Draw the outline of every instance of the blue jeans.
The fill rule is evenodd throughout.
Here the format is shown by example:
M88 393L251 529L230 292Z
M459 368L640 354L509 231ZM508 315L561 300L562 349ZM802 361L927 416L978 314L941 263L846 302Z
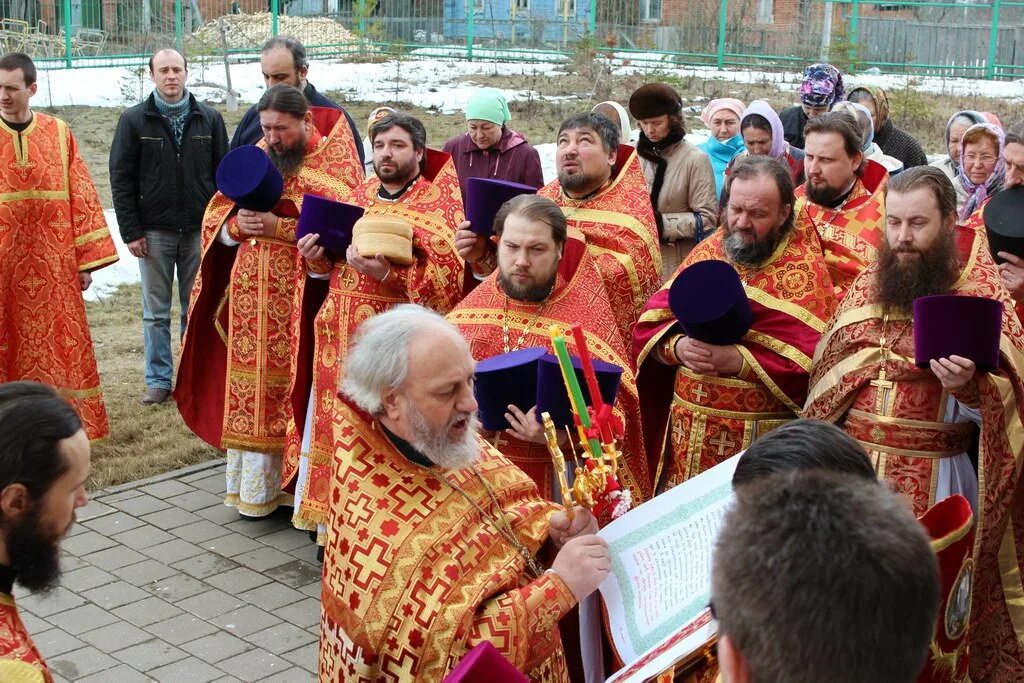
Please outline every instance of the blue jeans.
M145 362L145 379L147 388L171 389L174 370L170 333L172 294L172 287L176 267L178 278L178 292L181 309L180 322L180 335L184 336L190 295L200 263L200 231L183 234L159 230L148 230L144 233L147 244L147 256L139 260L142 289Z

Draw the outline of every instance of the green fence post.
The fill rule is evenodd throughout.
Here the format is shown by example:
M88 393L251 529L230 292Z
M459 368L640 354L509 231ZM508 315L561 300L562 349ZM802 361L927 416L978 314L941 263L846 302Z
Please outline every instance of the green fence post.
M988 51L988 56L986 66L985 77L992 80L995 76L998 35L1001 0L993 0L992 7L992 15Z
M466 57L469 61L473 59L474 24L475 22L475 0L466 0L467 24L466 49Z
M597 0L591 0L590 3L588 29L589 34L596 37L596 22L597 4Z
M366 34L366 9L365 0L358 0L357 7L359 23L358 22L360 36L365 38Z
M182 0L175 0L174 5L175 42L176 49L178 52L183 54L182 49L182 42L183 38L182 33Z
M727 23L728 9L727 0L720 0L717 55L717 68L721 69L724 68L725 62L726 25Z
M279 0L270 0L271 16L271 31L273 37L277 37L279 30Z
M850 21L850 52L849 56L852 64L857 58L859 19L859 14L860 0L852 0L851 16Z
M65 59L66 67L71 68L73 64L72 51L72 33L71 0L63 0Z

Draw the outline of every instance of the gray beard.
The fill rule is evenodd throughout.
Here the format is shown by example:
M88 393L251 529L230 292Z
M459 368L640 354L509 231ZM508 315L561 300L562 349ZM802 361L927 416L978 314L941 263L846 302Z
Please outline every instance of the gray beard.
M423 415L410 405L408 418L412 433L409 443L432 462L446 470L456 470L472 464L479 459L480 451L476 438L479 428L479 421L476 415L456 415L452 420L451 424L466 417L470 418L464 439L453 441L448 435L447 430L434 431L427 423Z
M578 173L559 173L558 176L559 183L562 189L574 193L578 193L583 191L594 185L598 178L594 176L585 175L587 174L580 172Z
M743 266L754 267L761 265L774 253L785 233L777 229L774 233L761 240L756 240L749 243L745 242L739 233L731 233L725 237L723 245L726 254L730 261Z

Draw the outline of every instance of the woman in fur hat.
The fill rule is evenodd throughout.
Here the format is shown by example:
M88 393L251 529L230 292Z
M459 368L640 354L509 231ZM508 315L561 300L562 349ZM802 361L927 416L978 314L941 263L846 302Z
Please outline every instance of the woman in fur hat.
M673 88L663 83L645 84L633 93L629 102L629 110L641 128L637 150L650 194L660 235L664 278L671 276L695 244L717 227L718 207L714 175L708 157L684 139L685 132L681 98Z

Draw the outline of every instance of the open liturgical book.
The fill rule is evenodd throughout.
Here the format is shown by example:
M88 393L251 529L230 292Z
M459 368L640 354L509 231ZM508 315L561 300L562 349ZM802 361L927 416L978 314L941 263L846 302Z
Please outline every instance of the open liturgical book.
M636 507L601 530L599 534L608 543L612 558L611 572L599 588L606 606L610 631L616 650L626 666L605 683L638 683L649 680L675 665L697 660L715 640L717 628L708 609L711 584L711 561L715 541L727 511L734 499L731 482L739 455Z

